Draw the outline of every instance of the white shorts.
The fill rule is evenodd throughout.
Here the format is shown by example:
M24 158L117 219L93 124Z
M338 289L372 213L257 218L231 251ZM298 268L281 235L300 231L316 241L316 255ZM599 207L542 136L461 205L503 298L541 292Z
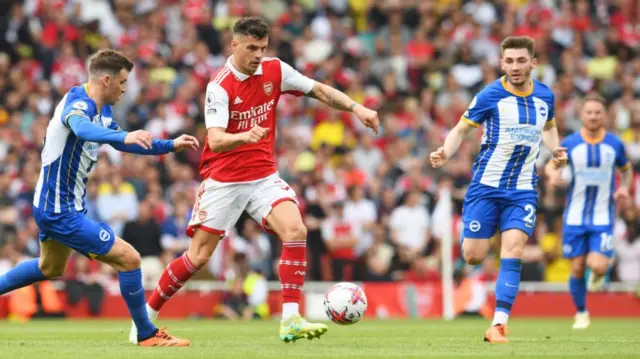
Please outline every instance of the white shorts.
M189 237L193 236L195 229L199 228L208 232L224 236L230 231L245 210L256 222L260 224L268 231L272 233L267 226L266 217L276 205L284 201L292 201L297 204L296 194L277 172L265 178L249 182L220 182L207 178L200 186L189 224L186 232Z

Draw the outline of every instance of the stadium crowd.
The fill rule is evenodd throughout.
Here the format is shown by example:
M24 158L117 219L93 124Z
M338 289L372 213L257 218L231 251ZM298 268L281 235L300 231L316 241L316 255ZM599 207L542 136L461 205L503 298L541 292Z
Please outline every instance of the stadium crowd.
M433 170L425 157L444 140L477 91L499 77L499 43L506 35L527 35L535 38L538 63L533 76L552 88L556 97L556 120L562 137L579 129L580 98L591 91L599 92L609 101L609 130L622 137L637 176L640 165L640 56L640 0L553 1L549 0L184 0L29 0L0 3L0 234L0 273L24 258L38 255L38 229L30 214L35 185L39 177L41 143L56 104L67 90L86 81L86 58L98 49L110 47L123 51L136 63L121 102L114 108L115 120L126 130L147 129L156 138L170 138L182 133L194 134L204 144L203 100L208 79L230 54L230 25L242 15L261 15L273 23L268 56L277 56L308 76L342 89L357 101L379 111L383 132L376 138L349 114L336 112L308 98L282 97L278 110L277 158L281 176L295 188L308 229L308 280L437 280L440 266L439 242L444 235L447 213L441 199L452 195L454 203L454 253L460 264L458 245L461 205L482 131L478 131L443 169ZM116 234L130 242L142 255L146 284L153 287L166 264L189 246L185 231L200 180L198 169L200 153L187 152L156 157L122 154L105 145L86 189L89 216L111 224ZM541 178L536 231L524 253L524 281L566 282L570 272L569 260L562 259L562 217L564 194ZM281 242L265 234L258 223L243 217L232 234L220 245L202 278L230 279L236 267L245 266L269 279L275 279ZM639 221L640 191L633 191L633 202L620 212L615 234L616 258L613 280L640 283L640 225ZM77 295L119 289L109 268L75 254L65 276ZM474 271L488 280L495 278L497 261L490 259ZM550 155L543 150L538 161L542 167Z

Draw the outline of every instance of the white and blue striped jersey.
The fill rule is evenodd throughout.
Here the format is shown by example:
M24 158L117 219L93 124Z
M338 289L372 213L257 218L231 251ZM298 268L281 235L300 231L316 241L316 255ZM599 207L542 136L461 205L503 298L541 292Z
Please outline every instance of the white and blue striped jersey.
M568 165L563 171L563 178L569 182L567 193L567 201L564 213L564 224L570 226L610 226L614 224L615 204L613 197L615 190L615 173L616 167L627 170L631 165L627 158L623 142L613 134L604 132L602 137L597 141L588 141L579 131L563 139L562 146L567 148L568 158Z
M545 123L554 120L554 96L551 90L543 83L533 80L529 91L525 93L506 90L507 77L502 77L484 88L473 99L462 119L474 127L485 126L482 138L481 150L473 165L471 183L478 183L495 188L514 190L535 190L538 178L535 164L540 150Z
M69 127L68 119L74 114L86 118L96 125L114 130L119 130L119 126L112 120L112 110L110 105L105 105L98 111L95 102L87 95L86 84L71 89L63 98L57 106L47 128L44 145L41 155L42 166L35 192L33 205L43 211L51 213L61 213L74 211L83 212L85 208L84 201L89 174L98 158L99 143L80 140Z

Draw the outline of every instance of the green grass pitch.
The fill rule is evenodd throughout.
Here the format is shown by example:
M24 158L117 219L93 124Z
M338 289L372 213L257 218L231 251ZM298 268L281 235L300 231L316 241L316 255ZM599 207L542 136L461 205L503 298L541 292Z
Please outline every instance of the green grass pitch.
M161 320L158 324L169 328L170 332L192 340L191 348L140 348L127 343L129 322L96 320L78 321L40 320L22 324L0 321L0 358L16 359L21 358L47 359L160 358L188 359L195 358L409 358L446 357L497 357L530 358L549 357L640 358L640 320L602 319L593 320L590 328L583 331L571 331L572 320L544 319L531 320L514 318L510 324L512 343L505 345L488 345L481 340L489 322L483 320L465 319L448 322L433 320L369 320L350 326L340 326L330 323L329 332L319 340L301 340L293 344L284 344L278 340L278 321L256 322L232 322L212 320Z

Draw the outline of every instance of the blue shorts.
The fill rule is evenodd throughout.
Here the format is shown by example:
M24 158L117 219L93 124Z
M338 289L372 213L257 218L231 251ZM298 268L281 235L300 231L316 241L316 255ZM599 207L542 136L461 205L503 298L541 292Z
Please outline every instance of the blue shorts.
M55 240L90 258L106 255L111 249L115 241L115 236L113 231L106 223L99 223L88 218L81 213L77 212L53 213L43 211L33 206L33 212L34 218L40 230L39 239L41 242L51 239Z
M565 225L563 228L563 256L566 258L573 258L593 252L601 254L609 258L613 257L613 226L571 226Z
M463 238L484 239L490 239L499 228L501 232L510 229L518 229L524 232L530 237L535 227L538 195L536 190L508 190L496 188L473 182L469 187L465 196L462 214L464 226L463 233Z

